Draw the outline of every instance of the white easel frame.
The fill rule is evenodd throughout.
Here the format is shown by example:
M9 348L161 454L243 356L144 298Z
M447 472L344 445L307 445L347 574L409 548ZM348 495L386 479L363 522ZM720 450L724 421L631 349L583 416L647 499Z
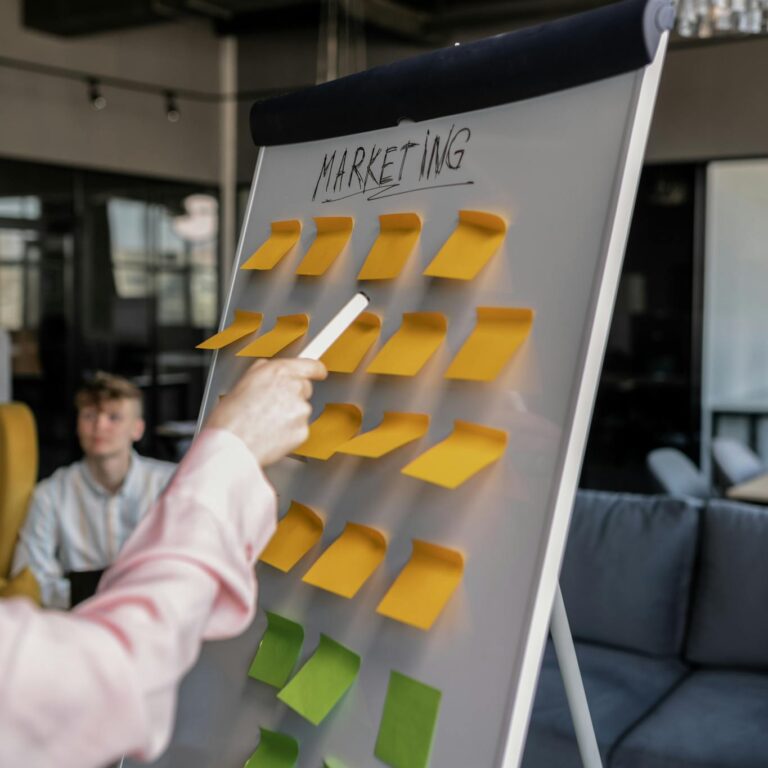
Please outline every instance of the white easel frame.
M574 727L577 744L584 768L602 768L602 762L569 624L559 584L556 587L550 621L550 631ZM663 32L654 60L649 66L639 97L637 111L642 119L635 123L640 126L640 131L633 131L627 156L627 166L642 164L650 121L667 46L669 33ZM623 231L625 241L634 204L635 191L622 186L617 207L616 221L622 225L611 234ZM612 316L612 302L610 308L605 307L596 316L609 324ZM625 248L625 242L619 243L612 235L610 248ZM598 376L600 366L586 366ZM639 176L639 168L634 168L636 172ZM581 433L586 437L587 429ZM621 264L620 259L613 264Z
M636 196L636 184L629 179L639 179L662 69L668 44L669 32L663 30L653 61L648 65L641 82L617 198L613 223L607 235L606 271L595 308L593 330L584 363L584 374L578 395L573 424L574 439L564 467L556 507L572 506L592 415L593 395L597 390L604 352L613 315L613 308ZM560 525L551 533L540 590L554 588L555 596L549 616L541 613L545 606L535 612L531 624L531 635L540 633L541 641L528 644L531 651L542 647L547 629L551 632L573 720L582 761L585 768L599 768L601 761L557 577L560 565L553 562L563 550L571 514L555 514ZM523 715L513 711L502 768L516 767L524 749L530 709ZM520 685L528 685L532 698L535 692L538 668L528 664L528 675L521 676ZM656 21L660 29L668 30L667 20L659 17Z
M584 768L602 768L602 762L578 662L560 587L558 586L555 595L552 612L550 631L572 719L581 760Z

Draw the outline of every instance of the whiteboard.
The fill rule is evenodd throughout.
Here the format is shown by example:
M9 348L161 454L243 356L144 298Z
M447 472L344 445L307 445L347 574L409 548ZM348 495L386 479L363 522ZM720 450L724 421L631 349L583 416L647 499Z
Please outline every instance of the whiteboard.
M280 315L305 312L311 315L310 338L362 287L383 319L381 339L354 375L333 374L314 390L314 413L330 402L352 402L364 409L362 432L376 426L387 410L429 413L432 419L428 436L376 461L337 454L326 462L285 460L267 472L279 495L280 515L293 498L321 512L327 521L321 543L287 575L258 564L259 610L253 626L239 639L208 645L181 690L178 721L171 748L156 766L242 766L257 745L260 726L281 731L300 740L299 765L319 768L330 755L352 768L383 765L373 755L390 672L395 670L443 691L430 765L442 768L513 767L520 761L556 584L666 42L665 33L649 66L532 98L351 135L261 148L235 264L238 268L269 235L271 221L298 218L304 224L299 244L270 272L235 271L221 326L230 324L235 308L264 312L264 330ZM277 700L275 690L246 676L266 624L265 609L299 622L305 629L303 664L323 632L362 656L362 666L355 684L321 725L314 727ZM414 537L462 551L466 561L463 580L432 629L427 633L376 614L377 604L410 557ZM477 306L531 307L536 314L530 337L499 378L489 383L444 380L445 368L474 327ZM502 459L452 492L399 474L409 461L448 435L457 417L507 431L510 440ZM351 601L304 584L301 577L350 521L384 530L389 542L386 559ZM468 282L425 278L421 273L456 226L459 209L488 210L509 222L505 243L477 278ZM403 312L442 311L450 321L445 343L417 377L406 378L365 374L365 365L399 326ZM423 220L422 234L400 277L393 281L359 283L356 277L379 231L379 214L417 212ZM384 183L362 192L321 175L324 161L363 146L369 159L375 149L410 144L417 146L395 188ZM322 278L296 277L295 269L315 236L312 216L353 216L356 224L348 246ZM201 420L250 363L233 355L243 343L214 353ZM420 174L419 152L428 133L461 148L463 156L430 177Z

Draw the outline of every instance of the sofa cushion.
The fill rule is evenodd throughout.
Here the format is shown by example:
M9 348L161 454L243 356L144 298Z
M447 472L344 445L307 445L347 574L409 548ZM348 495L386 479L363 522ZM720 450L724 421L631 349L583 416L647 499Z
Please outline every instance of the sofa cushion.
M617 748L610 763L611 768L764 768L768 763L768 676L745 672L702 670L692 674L651 714L624 739Z
M576 648L581 672L599 746L604 761L609 750L624 733L659 701L688 671L681 662L669 659L656 659L627 652L578 642ZM571 718L554 649L550 640L545 652L523 760L523 768L582 768L577 747Z
M702 544L687 650L687 656L694 662L706 665L758 668L768 669L768 507L718 500L709 503L703 515Z
M667 497L587 491L578 491L560 581L571 629L575 638L660 656L680 655L682 648L699 526L699 508L695 502Z

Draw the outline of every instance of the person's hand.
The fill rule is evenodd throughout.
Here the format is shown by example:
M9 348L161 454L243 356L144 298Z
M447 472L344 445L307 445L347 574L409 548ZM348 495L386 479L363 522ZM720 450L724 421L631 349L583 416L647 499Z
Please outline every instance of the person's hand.
M221 399L210 415L205 426L230 430L244 441L262 467L275 462L303 443L308 435L308 421L312 410L308 402L312 393L312 381L326 379L327 370L321 362L304 359L282 359L273 361L258 361L251 366L228 394Z

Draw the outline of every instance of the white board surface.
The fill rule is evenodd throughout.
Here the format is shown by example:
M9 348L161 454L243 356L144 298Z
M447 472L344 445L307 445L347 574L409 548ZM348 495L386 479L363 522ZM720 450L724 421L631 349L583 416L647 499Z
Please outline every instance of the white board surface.
M360 135L261 150L236 263L242 264L269 235L270 221L299 217L304 225L299 245L270 272L236 271L221 325L228 325L236 308L263 312L267 330L278 315L309 312L312 337L361 286L371 298L371 310L383 315L382 337L365 364L399 326L403 311L442 311L450 320L446 343L416 378L376 376L359 369L354 375L333 374L316 388L312 406L318 414L326 402L354 402L364 410L363 431L376 425L386 410L430 413L429 436L376 461L338 455L325 462L288 460L268 473L280 496L280 515L293 498L321 511L327 520L322 542L287 575L259 564L260 609L253 627L240 639L209 645L181 690L179 720L171 748L156 766L241 766L258 744L259 726L290 733L301 742L299 765L320 768L324 757L335 756L351 768L381 766L373 754L390 672L396 670L443 691L431 763L435 768L510 767L519 763L558 572L663 54L664 44L649 68L530 100ZM312 726L277 700L275 690L246 676L266 624L265 609L302 623L306 631L302 661L311 654L322 631L362 656L362 665L356 684L320 726ZM313 195L324 158L345 148L398 146L469 129L459 166L427 179L411 168L394 196L322 194ZM414 537L461 550L467 558L463 582L430 632L423 632L375 614L377 604L409 558ZM477 306L531 307L537 313L529 339L498 379L492 383L445 381L441 375L473 327ZM502 459L453 492L399 474L407 462L447 435L457 417L506 430L510 440ZM349 520L385 530L389 540L386 560L353 600L346 600L303 583L300 578ZM429 280L421 273L456 226L459 209L483 210L501 215L510 223L502 248L474 281ZM416 211L423 219L422 235L402 274L395 281L358 283L356 276L377 234L379 214ZM312 216L354 216L355 228L348 246L323 278L296 277L294 271L315 236ZM203 409L203 416L249 362L233 356L240 343L215 354Z

